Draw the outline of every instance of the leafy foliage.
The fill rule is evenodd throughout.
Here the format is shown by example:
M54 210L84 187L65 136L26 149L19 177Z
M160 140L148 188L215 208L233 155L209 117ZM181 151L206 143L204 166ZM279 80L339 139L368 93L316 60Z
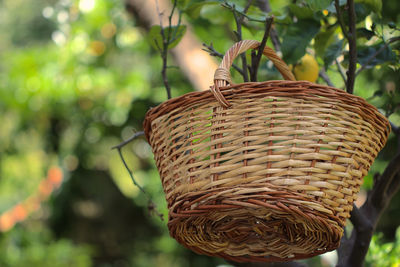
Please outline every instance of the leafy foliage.
M308 45L313 37L318 33L320 25L317 21L309 19L300 20L296 23L289 26L283 38L282 44L282 48L283 58L287 63L294 63L300 59L305 53Z
M186 31L186 27L185 25L166 27L163 30L160 25L155 25L149 30L149 34L148 36L150 44L156 49L158 50L162 48L163 46L163 38L162 34L164 34L165 38L168 43L168 49L172 49L173 48L179 43Z
M0 253L0 265L5 267L20 266L66 267L71 266L83 267L91 265L91 257L92 251L88 246L80 245L75 245L69 240L63 239L54 241L51 232L42 226L33 224L28 226L30 231L26 231L20 227L16 227L16 229L2 237L0 241L0 248L6 248L7 253Z
M366 266L396 266L400 265L400 257L399 259L400 251L400 228L398 228L396 232L395 238L394 242L389 242L387 243L383 242L381 234L374 235L371 242L369 251L366 258Z

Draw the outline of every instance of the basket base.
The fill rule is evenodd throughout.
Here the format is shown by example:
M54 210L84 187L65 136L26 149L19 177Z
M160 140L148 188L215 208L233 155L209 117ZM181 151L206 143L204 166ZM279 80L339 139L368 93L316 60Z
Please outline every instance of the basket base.
M239 200L222 200L214 197L211 203L204 203L205 196L200 194L195 194L204 202L195 204L183 196L179 199L187 199L180 206L180 210L176 204L170 211L170 219L168 225L171 236L186 247L197 253L224 258L228 260L239 262L269 262L288 261L315 256L336 249L339 245L343 232L343 227L333 217L303 205L295 205L300 201L295 202L289 195L285 191L285 198L279 198L275 193L272 200L270 194L260 194L259 191L257 195L250 195Z

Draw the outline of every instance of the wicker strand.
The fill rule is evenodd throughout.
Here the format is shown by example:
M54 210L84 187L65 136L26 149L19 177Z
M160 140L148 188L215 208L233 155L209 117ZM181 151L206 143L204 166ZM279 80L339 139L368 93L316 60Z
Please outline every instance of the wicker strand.
M261 43L257 41L253 40L243 40L236 43L226 52L220 65L216 70L214 76L214 86L210 87L211 91L214 95L217 100L222 106L226 108L231 106L221 93L219 88L231 84L232 86L231 78L229 70L232 65L235 58L242 53L250 49L255 49L259 47ZM263 52L266 57L270 59L281 74L285 80L295 80L294 76L287 65L275 52L271 47L265 46Z

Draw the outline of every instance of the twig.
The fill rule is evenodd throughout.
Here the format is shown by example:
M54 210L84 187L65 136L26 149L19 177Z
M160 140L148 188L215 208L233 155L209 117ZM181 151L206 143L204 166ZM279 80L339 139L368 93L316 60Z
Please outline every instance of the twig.
M325 70L323 67L319 72L319 76L325 81L328 86L330 86L334 87L334 86L329 77L325 71Z
M339 62L337 58L336 57L335 61L338 71L340 75L341 76L344 83L345 85L346 83L346 79L345 74L342 68L342 67Z
M356 65L357 63L357 50L356 37L357 39L356 32L356 15L355 11L354 0L349 0L347 1L348 5L349 27L349 34L348 34L350 38L348 39L349 43L349 67L347 71L347 79L346 88L348 93L353 94L354 89Z
M383 46L367 59L367 61L359 68L355 74L355 76L356 76L366 68L367 68L370 63L392 43L400 40L400 36L398 37L394 37L390 39L386 42L384 46Z
M337 14L338 21L344 35L346 39L348 39L350 38L344 22L339 3L339 0L335 0L335 7Z
M164 86L166 90L168 99L171 99L171 90L168 79L167 73L168 63L167 64L168 56L168 48L171 42L175 40L174 36L179 28L181 21L181 14L179 14L179 19L174 35L172 32L172 18L176 8L177 4L177 0L174 0L172 9L168 18L168 33L166 36L164 28L162 24L162 14L159 9L158 1L156 0L156 8L159 18L161 31L160 31L162 38L162 47L159 46L157 42L155 42L158 49L160 53L162 60L162 68L161 73L163 80Z
M155 214L162 220L163 220L163 216L159 211L158 213L157 208L153 201L151 200L151 196L145 191L143 187L138 184L136 179L135 178L133 173L128 166L123 156L122 152L122 148L136 138L145 134L144 133L143 131L136 133L132 136L126 140L115 146L111 148L113 149L117 149L121 160L122 161L124 166L128 172L133 183L148 199L148 209L150 213L154 213Z
M233 13L237 28L236 34L237 40L238 42L242 40L242 24L245 17L241 13L238 17L238 12L235 7L235 5L233 5L232 13ZM249 80L247 70L247 61L245 53L240 55L242 62L243 78L244 82L248 82ZM253 1L254 0L249 0L246 5L242 13L245 14L246 14Z
M217 57L222 59L225 56L214 49L212 42L210 45L203 43L203 46L207 49L202 49L207 52L212 56ZM232 64L232 67L237 71L243 76L243 70L241 68L234 64Z
M236 10L234 6L229 4L230 3L225 2L221 4L221 6L226 8L232 11L233 12L234 10L241 15L245 17L250 21L259 22L264 22L264 20L256 19L250 17L244 13L240 11Z
M265 27L264 34L256 55L252 54L252 63L250 73L250 78L252 82L256 82L257 80L257 76L259 64L267 41L274 18L272 15L271 17L267 17L265 23Z
M339 0L335 0L335 6L337 13L338 21L344 35L348 41L349 45L349 65L348 69L346 73L347 77L345 84L346 84L346 91L351 94L353 93L354 89L356 65L357 61L356 33L356 15L354 5L354 0L347 0L347 4L349 21L349 29L347 30L344 23L343 18L339 4Z
M270 32L270 38L276 52L282 51L281 50L281 45L276 29L273 27L271 27ZM267 13L269 13L272 11L270 5L269 0L257 0L258 4L261 10Z
M120 149L138 137L142 136L143 134L144 136L144 132L142 131L134 133L131 137L121 143L117 145L112 147L112 149Z

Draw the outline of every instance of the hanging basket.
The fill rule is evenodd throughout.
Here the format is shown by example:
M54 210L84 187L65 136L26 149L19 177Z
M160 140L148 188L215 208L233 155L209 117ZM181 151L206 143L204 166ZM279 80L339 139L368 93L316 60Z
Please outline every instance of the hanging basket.
M169 229L171 236L188 248L198 253L238 261L286 261L314 256L337 248L343 233L343 229L363 180L375 158L386 142L390 129L388 120L362 98L347 93L342 90L305 81L296 81L286 64L267 46L263 52L274 64L286 80L233 84L230 79L229 69L235 57L248 49L256 49L261 44L256 41L246 40L237 43L228 50L215 74L215 82L210 91L194 92L169 100L147 112L144 124L146 137L152 147L169 208Z

